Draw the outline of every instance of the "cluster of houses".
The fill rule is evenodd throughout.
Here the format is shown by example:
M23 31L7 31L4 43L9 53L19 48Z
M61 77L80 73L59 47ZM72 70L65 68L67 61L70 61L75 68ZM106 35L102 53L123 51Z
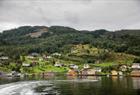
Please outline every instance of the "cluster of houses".
M79 70L77 65L73 65L72 68L71 66L67 74L68 75L72 76L76 75L83 76L88 76L97 75L102 72L102 69L99 67L97 67L91 68L89 64L84 64L82 69L80 70Z
M26 57L28 60L32 60L32 62L31 63L23 62L22 65L24 67L28 67L39 66L39 62L41 62L45 60L46 62L47 60L52 58L52 56L49 56L45 55L41 56L37 53L32 53Z
M90 76L99 75L103 75L102 72L102 68L100 67L92 67L88 64L84 64L81 70L78 65L74 64L65 64L58 61L56 62L53 63L55 64L51 64L54 66L59 68L62 67L68 67L69 69L68 73L66 74L72 76L78 75L83 76ZM139 76L140 78L140 63L133 63L132 66L122 65L120 66L118 70L111 70L109 75L114 76L121 76L125 75L128 70L130 70L129 75L132 76ZM44 55L37 60L41 61L46 60L53 58L53 56L58 56L58 57L62 55L59 53L53 53L52 55L48 56L49 55ZM39 65L37 62L33 61L32 64L24 63L22 63L22 66L27 67ZM39 56L39 54L35 53L30 54L32 55L30 55L26 57L33 60Z
M109 74L106 75L117 76L124 76L128 74L130 76L140 77L140 63L133 63L133 65L131 66L123 65L119 67L119 70L111 70ZM97 75L101 76L99 75L105 75L107 74L102 74L102 68L100 67L95 67L91 68L88 64L84 64L83 69L82 69L79 71L77 71L77 67L75 70L75 68L71 68L68 72L68 75L72 75L73 77L73 75L88 76L95 76L93 75L99 76ZM129 73L128 71L129 69Z
M77 75L82 76L90 76L99 75L103 75L102 68L100 67L92 67L88 64L84 64L81 70L80 67L78 65L74 64L65 64L58 61L57 61L52 64L52 65L59 68L64 67L70 68L69 69L67 73L67 75L73 76ZM140 63L133 63L132 66L122 65L120 66L118 70L111 70L109 74L107 75L116 76L121 76L125 75L129 68L130 72L129 73L130 76L135 76L140 77ZM32 63L30 63L22 62L22 66L25 67L31 67L39 65L41 65L37 62L40 61L45 61L43 60L47 61L48 59L52 59L54 55L55 56L59 56L58 57L62 55L59 53L52 53L54 54L47 56L49 55L44 55L40 57L41 56L37 53L33 53L29 55L28 54L27 59L33 60L32 61ZM10 58L6 56L0 56L0 62L4 60L8 60ZM17 75L17 73L16 72L12 72L12 74Z
M119 71L113 70L111 71L111 75L117 76L118 75L122 76L123 75L128 74L126 73L127 71L129 76L140 77L140 63L133 63L132 66L128 66L124 65L120 66L120 70Z

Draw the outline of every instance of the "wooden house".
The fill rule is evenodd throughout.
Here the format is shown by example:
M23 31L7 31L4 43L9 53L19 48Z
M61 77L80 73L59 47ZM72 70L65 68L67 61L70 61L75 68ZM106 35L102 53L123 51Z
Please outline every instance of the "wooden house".
M69 69L68 73L66 74L69 76L77 76L78 75L77 71L76 71L73 69Z
M81 71L79 75L84 76L89 76L96 75L96 70L94 69L85 69L81 70Z

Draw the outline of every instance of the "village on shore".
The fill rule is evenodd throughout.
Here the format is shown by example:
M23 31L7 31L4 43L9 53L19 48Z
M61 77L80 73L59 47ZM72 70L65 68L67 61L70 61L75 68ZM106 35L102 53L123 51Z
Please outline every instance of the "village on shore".
M83 64L79 65L75 64L66 64L62 62L60 61L62 60L55 60L53 59L58 58L62 56L62 54L58 53L54 53L50 55L41 55L37 53L32 53L26 56L21 56L21 61L15 65L18 65L20 70L20 71L15 69L8 73L2 72L1 70L0 75L1 76L18 77L32 75L50 76L54 75L58 73L63 73L64 75L71 76L129 76L140 77L140 63L132 63L131 65L123 64L114 66L117 68L115 69L114 69L110 67L105 69L105 68L98 66L94 66L90 64ZM9 59L7 56L1 56L0 58L0 62L5 61ZM40 70L40 71L37 69L38 67ZM100 63L95 63L98 64Z

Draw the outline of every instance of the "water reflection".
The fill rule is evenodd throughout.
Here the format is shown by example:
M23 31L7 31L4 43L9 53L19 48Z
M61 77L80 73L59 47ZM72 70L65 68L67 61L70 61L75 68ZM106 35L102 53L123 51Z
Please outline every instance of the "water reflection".
M43 95L59 95L60 94L59 91L56 86L55 86L51 84L49 86L48 84L46 85L36 86L38 87L34 88L35 93L36 91L36 95L37 93Z
M2 84L13 82L16 84L12 85L14 84L9 85L12 87L17 87L15 86L21 82L15 83L15 82L20 81L22 81L21 84L31 84L24 87L21 87L21 88L17 90L13 88L11 88L15 91L24 91L24 93L26 88L26 92L29 88L32 93L25 94L25 93L21 95L140 95L140 78L138 77L116 77L114 76L110 77L106 77L88 76L82 76L78 77L68 76L60 76L56 77L48 77L42 78L34 77L22 79L10 78L5 79L3 78L0 79L0 81L0 94L2 90L8 89L8 87L4 86L5 88L1 88L3 85ZM36 82L32 84L33 83L28 83L29 81L32 82L32 80L36 80ZM94 81L94 80L98 80L99 81ZM20 95L22 94L18 94L16 95ZM4 94L3 94L1 95L6 95ZM23 82L25 83L22 83Z
M123 77L117 77L113 76L115 77L108 77L110 78L106 77L84 77L84 79L88 79L90 80L95 79L99 79L99 81L97 82L90 82L92 81L84 82L74 82L70 83L62 82L64 83L60 82L62 83L56 83L57 87L64 90L61 90L61 95L68 95L66 94L71 95L140 95L140 91L139 89L140 85L138 85L140 82L140 78ZM136 85L135 87L133 86Z
M140 78L138 77L134 77L132 78L133 84L133 88L136 89L140 89Z

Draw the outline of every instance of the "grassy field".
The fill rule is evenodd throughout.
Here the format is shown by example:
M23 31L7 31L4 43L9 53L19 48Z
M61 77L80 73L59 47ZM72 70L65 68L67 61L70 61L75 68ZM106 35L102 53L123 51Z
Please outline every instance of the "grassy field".
M57 72L64 73L68 71L69 70L68 65L71 64L75 64L79 66L79 69L82 69L84 64L88 64L92 67L102 67L100 68L112 67L118 65L124 64L128 64L128 65L133 63L134 58L136 58L136 56L131 55L123 53L118 53L111 51L109 51L105 49L100 49L93 47L89 45L74 45L71 50L72 51L66 54L62 54L62 56L52 56L52 58L45 60L40 56L36 57L36 59L30 59L26 57L28 56L24 56L24 61L22 57L21 58L22 62L29 64L33 64L34 61L35 63L36 61L37 65L30 67L25 67L21 66L20 69L21 72L26 73L32 73L49 72ZM16 63L11 63L9 66L5 67L0 67L1 72L2 71L6 71L8 72L14 68L18 67ZM65 67L56 67L55 68L54 63L58 62L63 64L67 66Z

